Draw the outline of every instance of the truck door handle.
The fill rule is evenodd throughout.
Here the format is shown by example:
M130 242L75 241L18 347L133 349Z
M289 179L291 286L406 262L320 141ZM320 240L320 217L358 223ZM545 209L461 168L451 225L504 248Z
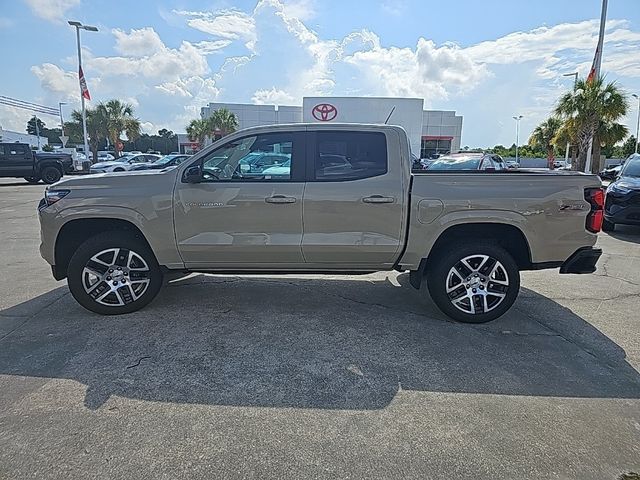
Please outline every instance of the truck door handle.
M392 197L387 197L379 195L373 195L371 196L365 197L361 200L365 203L381 204L384 203L394 203L396 198Z
M270 197L265 198L265 202L275 204L289 204L297 202L295 197L290 197L282 195L275 195Z

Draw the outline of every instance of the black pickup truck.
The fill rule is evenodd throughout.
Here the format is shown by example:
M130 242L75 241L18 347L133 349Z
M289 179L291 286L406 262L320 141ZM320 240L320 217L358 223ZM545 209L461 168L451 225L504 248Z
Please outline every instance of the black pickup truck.
M0 143L0 177L8 177L23 178L30 183L37 183L41 180L48 184L56 183L64 175L74 172L73 160L71 155L67 153L61 153L33 152L28 144L18 143Z

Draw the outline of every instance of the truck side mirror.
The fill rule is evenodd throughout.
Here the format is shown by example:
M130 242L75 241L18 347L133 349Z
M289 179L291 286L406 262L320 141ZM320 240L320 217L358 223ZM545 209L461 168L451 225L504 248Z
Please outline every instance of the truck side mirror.
M194 165L187 168L183 175L183 183L191 183L193 184L202 182L202 170L200 165Z

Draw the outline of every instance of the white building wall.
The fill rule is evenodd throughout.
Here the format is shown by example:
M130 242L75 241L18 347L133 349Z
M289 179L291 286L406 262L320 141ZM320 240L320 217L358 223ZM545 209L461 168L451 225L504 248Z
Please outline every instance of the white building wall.
M19 143L24 143L28 144L33 147L38 147L38 136L25 133L11 131L0 128L0 142ZM48 144L48 138L40 136L40 145L41 147Z
M262 125L308 122L321 122L313 114L313 108L320 104L329 104L336 108L337 114L328 122L351 123L384 123L388 116L393 111L388 121L389 125L400 125L406 129L414 154L420 155L422 139L426 136L435 137L451 137L451 152L460 150L463 117L456 115L456 111L443 111L423 110L423 100L416 98L344 97L304 97L302 106L286 106L222 103L213 102L200 110L203 118L210 116L211 112L220 108L225 108L237 115L240 129Z
M326 123L313 116L313 110L317 105L324 104L333 105L337 111L336 117L329 121L339 123L370 123L383 124L389 116L388 124L402 126L407 132L413 152L419 152L421 143L423 100L415 98L391 98L369 97L304 97L303 102L303 121L311 123Z

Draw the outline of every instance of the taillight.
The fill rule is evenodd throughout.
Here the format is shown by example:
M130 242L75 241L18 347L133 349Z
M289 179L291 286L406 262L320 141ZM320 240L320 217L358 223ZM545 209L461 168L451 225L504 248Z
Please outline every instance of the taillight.
M591 204L591 209L586 220L586 229L593 233L597 233L601 230L604 218L604 208L605 196L603 188L590 188L585 190L585 199Z

